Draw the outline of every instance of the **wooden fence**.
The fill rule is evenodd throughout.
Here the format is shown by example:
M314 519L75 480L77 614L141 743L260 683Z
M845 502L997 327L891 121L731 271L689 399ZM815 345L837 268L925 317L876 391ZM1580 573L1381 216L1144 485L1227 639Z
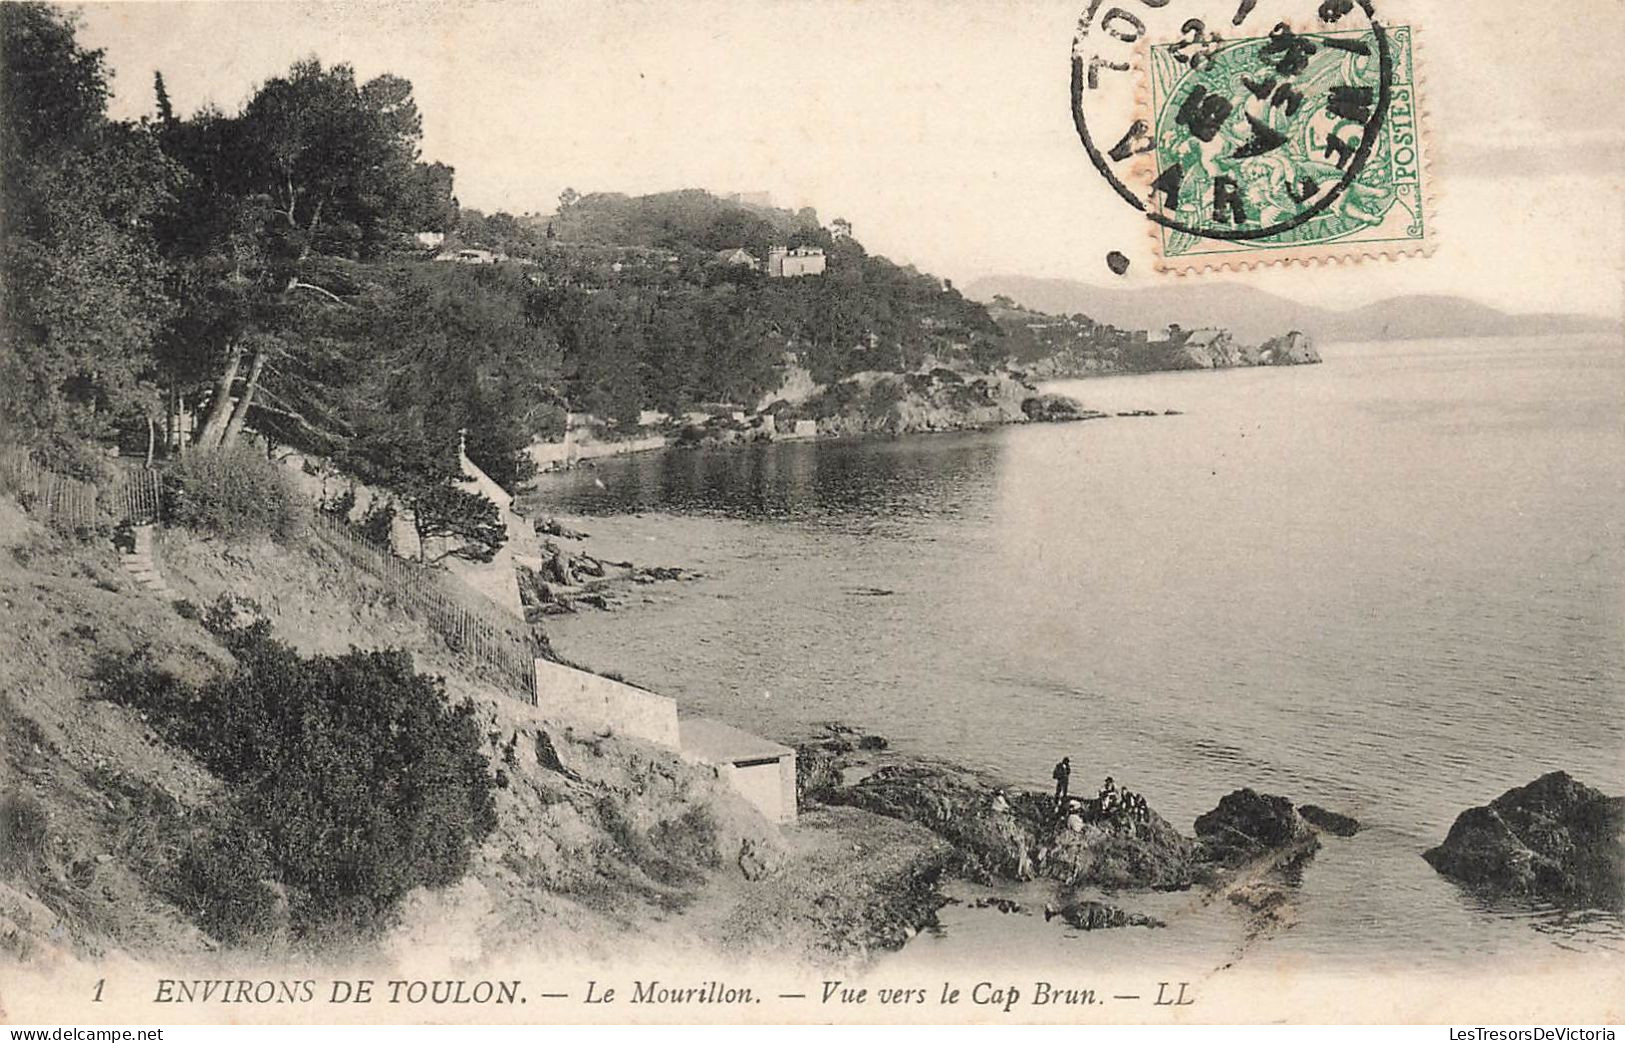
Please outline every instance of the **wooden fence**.
M14 491L26 510L43 515L52 527L71 533L83 533L125 524L151 524L161 520L162 502L160 476L154 468L126 468L109 481L98 483L70 478L42 467L23 450L0 451L0 488Z
M453 650L471 659L477 667L510 694L534 706L536 702L534 661L542 650L530 632L446 574L396 556L390 549L368 541L345 522L317 509L312 520L312 532L351 564L379 579L394 598L440 633ZM54 527L70 533L87 533L124 524L151 524L161 521L162 501L159 471L149 468L129 468L107 482L95 483L72 479L42 467L21 450L0 450L0 491L14 491L25 510L42 515Z
M500 613L494 606L486 608L475 594L444 573L397 556L390 549L366 539L344 521L319 510L313 516L311 531L352 565L378 578L395 598L441 634L453 650L473 660L489 676L500 683L506 692L534 706L536 701L534 660L542 653L538 643L524 627Z

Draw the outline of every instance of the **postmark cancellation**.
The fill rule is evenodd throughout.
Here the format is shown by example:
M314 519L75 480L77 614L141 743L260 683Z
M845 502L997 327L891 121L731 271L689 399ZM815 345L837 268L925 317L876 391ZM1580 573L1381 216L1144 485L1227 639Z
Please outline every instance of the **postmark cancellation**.
M1314 20L1243 25L1235 36L1212 31L1201 19L1187 18L1173 34L1157 35L1144 19L1121 7L1102 12L1092 48L1084 20L1074 47L1073 118L1094 165L1121 198L1145 212L1158 270L1185 273L1286 263L1313 263L1429 253L1436 237L1413 26L1382 24L1368 4L1322 3ZM1097 137L1093 128L1110 126L1114 115L1128 130Z

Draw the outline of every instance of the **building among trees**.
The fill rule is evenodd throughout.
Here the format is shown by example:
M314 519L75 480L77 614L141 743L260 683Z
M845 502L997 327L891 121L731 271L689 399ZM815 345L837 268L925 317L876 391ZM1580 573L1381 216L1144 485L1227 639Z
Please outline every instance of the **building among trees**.
M826 256L822 247L810 246L792 248L778 247L770 248L768 254L767 275L773 278L823 274L826 269Z

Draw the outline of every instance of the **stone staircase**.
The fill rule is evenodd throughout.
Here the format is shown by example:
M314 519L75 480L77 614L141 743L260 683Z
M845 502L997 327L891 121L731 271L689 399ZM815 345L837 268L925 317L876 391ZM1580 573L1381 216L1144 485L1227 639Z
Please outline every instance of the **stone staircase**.
M177 600L179 596L166 582L159 568L155 552L156 524L135 525L130 531L131 540L121 546L120 565L139 585L151 593L167 601Z

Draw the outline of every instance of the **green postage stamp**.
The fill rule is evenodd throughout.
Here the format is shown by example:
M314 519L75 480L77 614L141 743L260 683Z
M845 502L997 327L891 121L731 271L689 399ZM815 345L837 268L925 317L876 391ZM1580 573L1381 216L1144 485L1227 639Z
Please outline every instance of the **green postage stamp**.
M1150 184L1146 195L1160 268L1171 271L1426 252L1434 234L1427 205L1429 185L1412 52L1412 29L1407 26L1302 32L1280 23L1266 35L1237 40L1187 39L1148 47L1146 128L1151 132L1137 167Z

